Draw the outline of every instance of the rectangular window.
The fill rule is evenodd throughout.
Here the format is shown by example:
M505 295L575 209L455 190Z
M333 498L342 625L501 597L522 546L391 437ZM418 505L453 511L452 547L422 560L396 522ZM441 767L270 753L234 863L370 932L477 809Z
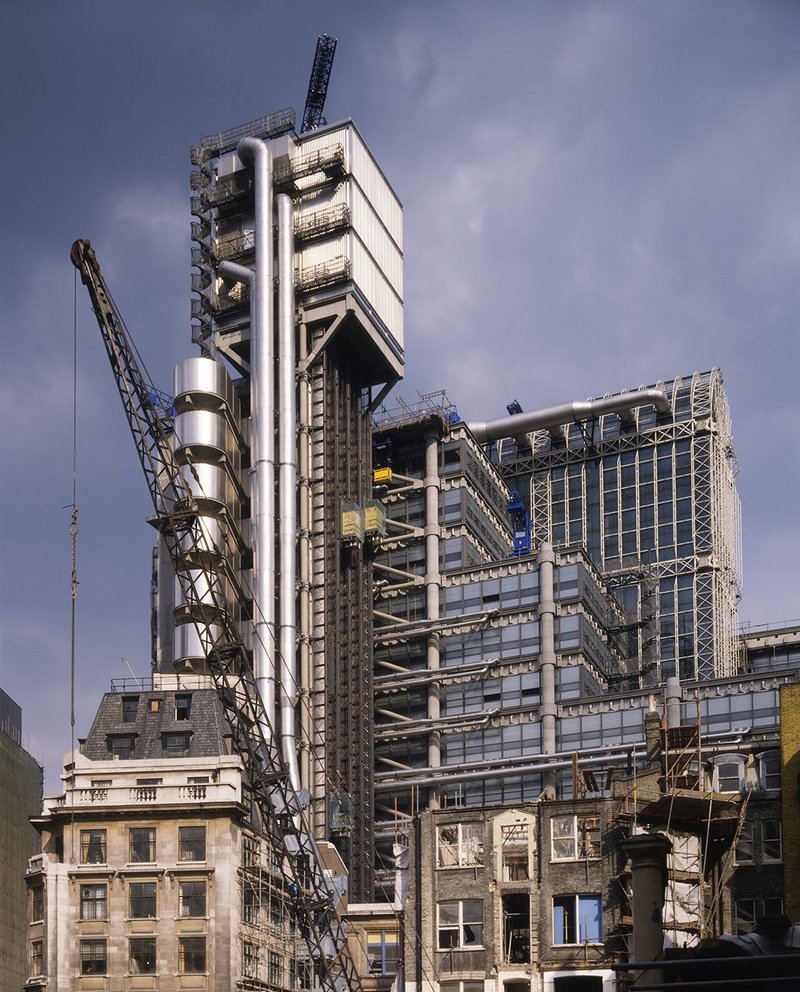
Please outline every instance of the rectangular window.
M483 829L481 823L457 823L441 825L437 829L437 867L470 867L483 865Z
M102 829L95 830L81 830L81 864L105 864L107 860L106 835L106 830Z
M399 946L397 932L388 931L375 931L366 933L366 943L369 974L396 974L397 970Z
M782 844L781 821L777 819L771 819L762 821L762 858L763 862L782 862Z
M181 917L204 917L206 913L206 881L180 881L179 886L179 908Z
M745 899L738 899L735 904L736 916L736 931L737 935L741 935L751 933L755 927L756 915L756 905L755 900L751 898Z
M156 918L156 881L131 882L129 888L129 914L131 919Z
M735 848L735 864L749 864L754 862L754 833L752 821L745 821L741 826Z
M570 945L600 942L602 929L601 922L601 899L599 895L569 895L553 896L553 945Z
M31 977L44 975L43 940L32 941L31 948L30 965Z
M133 757L135 742L134 736L130 735L116 735L108 737L108 749L113 758L123 760L129 759Z
M175 721L182 721L189 720L190 717L192 694L176 694L175 699Z
M129 939L129 962L128 969L130 974L156 974L156 937L140 937Z
M483 902L479 900L451 900L440 902L437 907L438 923L438 950L481 947L483 932Z
M528 823L501 825L502 863L502 876L504 881L525 881L529 879Z
M206 826L187 826L179 828L179 861L206 861Z
M567 814L551 817L551 861L562 861L582 859L598 859L601 855L601 841L600 818L596 816Z
M269 984L276 988L280 988L283 983L282 966L283 962L280 954L270 950L269 955L268 976Z
M102 939L82 940L80 944L80 969L82 975L105 975L107 970L107 954L106 941Z
M759 782L763 790L773 792L779 792L781 788L781 778L780 753L777 749L762 753L759 757Z
M258 946L250 942L244 942L242 946L242 965L243 977L258 979Z
M107 920L107 884L88 884L80 886L80 920Z
M129 833L129 863L155 863L155 828L130 828Z
M31 922L35 922L44 919L44 889L42 885L37 885L31 889Z
M183 974L194 974L206 972L206 948L205 937L180 937L179 942L179 972Z
M165 757L174 758L181 758L189 755L190 734L165 734L163 737L163 749Z
M137 718L138 708L138 696L123 696L121 701L122 705L122 722L127 723L135 722Z

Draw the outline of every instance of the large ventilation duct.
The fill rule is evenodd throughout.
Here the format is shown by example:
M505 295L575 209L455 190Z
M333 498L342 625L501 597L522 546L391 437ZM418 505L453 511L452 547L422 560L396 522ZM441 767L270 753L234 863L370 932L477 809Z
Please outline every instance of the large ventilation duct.
M670 403L665 391L652 388L626 392L601 399L563 404L535 411L525 412L486 422L470 422L467 426L477 441L483 443L511 437L520 440L533 431L546 429L552 432L563 426L604 414L617 413L623 421L633 420L633 410L646 405L653 405L659 413L666 414L672 412Z
M294 245L292 200L287 194L279 194L276 198L278 229L278 367L279 451L279 587L280 701L282 753L290 774L290 779L295 790L299 791L301 787L297 756L295 718L297 674L296 667L297 479L297 425L295 383L296 365L293 260Z
M251 287L250 363L251 371L251 509L253 553L254 623L253 661L255 678L265 707L267 724L262 729L268 739L275 720L276 685L275 590L275 481L273 299L272 157L267 145L261 140L247 136L238 143L237 152L244 163L253 165L255 176L255 264Z

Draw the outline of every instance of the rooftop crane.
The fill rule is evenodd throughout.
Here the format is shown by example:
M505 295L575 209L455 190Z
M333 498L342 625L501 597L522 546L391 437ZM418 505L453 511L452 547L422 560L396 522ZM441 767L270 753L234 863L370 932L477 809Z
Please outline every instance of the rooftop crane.
M326 123L323 112L337 41L325 34L318 37L301 126L301 133L317 129Z
M105 283L95 254L88 240L76 240L69 254L89 295L152 500L159 528L187 603L202 601L221 633L213 634L214 626L203 626L203 636L212 641L206 664L232 732L232 744L243 765L243 797L263 834L267 835L281 854L299 929L307 943L320 988L328 992L362 992L361 982L347 948L345 927L335 907L335 897L324 870L319 849L302 819L303 802L293 789L276 735L272 733L247 650L227 609L220 585L224 577L207 566L209 539L200 526L192 494L177 465L170 441L174 426L142 372L129 333Z

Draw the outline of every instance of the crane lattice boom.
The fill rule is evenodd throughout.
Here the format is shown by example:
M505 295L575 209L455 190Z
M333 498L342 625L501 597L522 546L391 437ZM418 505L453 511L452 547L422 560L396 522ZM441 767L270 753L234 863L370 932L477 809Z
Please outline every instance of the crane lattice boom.
M324 107L337 41L326 34L318 37L301 126L301 133L316 129L326 123L323 114Z

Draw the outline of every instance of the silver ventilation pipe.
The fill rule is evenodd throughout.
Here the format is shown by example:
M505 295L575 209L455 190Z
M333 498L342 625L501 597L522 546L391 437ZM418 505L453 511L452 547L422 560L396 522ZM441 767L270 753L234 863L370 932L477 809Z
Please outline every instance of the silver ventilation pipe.
M439 433L431 429L425 433L425 470L424 481L425 503L425 569L426 611L428 620L438 620L440 616L440 588L441 580L439 568L440 554L439 496L441 485L438 466L439 450ZM440 669L440 633L434 630L428 634L426 647L427 667L430 672ZM441 711L441 687L439 682L434 681L429 684L427 695L427 710L428 720L439 721ZM428 740L428 765L438 768L441 764L441 734L435 730L430 733Z
M540 681L540 712L543 755L556 753L556 718L557 714L556 693L555 617L554 576L555 555L552 545L544 541L540 546L538 554L539 566ZM552 800L556 799L556 774L554 769L547 768L542 775L543 784L541 799Z
M255 176L255 284L251 286L250 366L251 370L251 519L252 523L254 607L254 674L270 724L274 727L276 690L275 649L275 484L273 298L272 156L266 144L258 139L246 136L238 144L237 151L244 164L253 164ZM270 732L264 727L265 737Z
M652 388L625 392L617 395L589 401L567 403L535 411L525 412L487 422L472 422L467 425L477 442L483 443L509 437L519 439L536 430L546 429L551 431L569 424L582 421L601 414L618 413L624 421L633 419L633 409L647 405L653 405L659 413L666 414L671 412L671 406L666 393L662 390Z
M292 199L282 192L275 197L278 227L278 385L279 435L279 583L280 701L282 751L293 788L298 792L301 787L297 756L297 739L295 720L297 674L296 670L297 472L296 436L297 426L295 387L296 361L295 339L293 257L294 249Z

